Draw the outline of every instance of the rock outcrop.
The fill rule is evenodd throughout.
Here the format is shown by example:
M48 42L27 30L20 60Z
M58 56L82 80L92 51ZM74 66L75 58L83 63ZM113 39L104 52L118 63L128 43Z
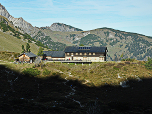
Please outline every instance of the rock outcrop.
M38 31L38 28L33 27L30 23L26 22L22 17L18 18L14 18L14 17L10 15L3 5L0 4L0 15L1 15L5 17L11 22L13 23L13 25L18 27L26 33L31 34L32 34L37 31Z
M50 30L55 31L68 32L79 31L83 31L80 29L76 28L69 25L68 25L61 23L53 23L49 28Z

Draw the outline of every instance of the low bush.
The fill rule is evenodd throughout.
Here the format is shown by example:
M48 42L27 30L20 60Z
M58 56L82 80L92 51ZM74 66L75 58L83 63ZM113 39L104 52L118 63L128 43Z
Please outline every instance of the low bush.
M48 75L52 72L46 69L44 69L43 74L44 75Z
M128 70L125 66L123 70L126 71Z
M25 71L21 72L25 75L33 76L37 76L40 75L40 71L37 69L31 68L27 68L23 70Z
M116 64L110 63L106 63L108 64L104 64L104 66L114 66Z
M123 61L128 61L132 62L135 61L135 58L131 59L132 58L127 58L125 59L120 60Z
M114 66L113 69L118 70L119 70L120 67L118 66Z
M152 69L152 58L149 58L148 56L148 60L145 64L145 67L148 69Z
M126 61L125 64L130 64L130 61Z
M124 66L126 64L122 63L118 63L118 65L120 65Z

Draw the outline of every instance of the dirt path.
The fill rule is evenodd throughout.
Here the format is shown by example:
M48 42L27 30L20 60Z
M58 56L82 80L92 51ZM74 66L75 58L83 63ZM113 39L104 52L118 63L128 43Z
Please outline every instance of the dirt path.
M75 91L76 86L71 85L70 88L71 88L71 92L69 92L69 94L65 96L65 98L69 98L72 99L72 100L80 105L80 107L84 107L81 103L81 102L76 100L73 98L71 98L71 95L74 95L76 90ZM63 82L65 84L63 85L70 86L66 84L69 80L67 79L69 75L69 77L74 77L73 74L72 76L70 72L63 72L60 70L55 69L57 72L67 75L67 77L65 77L65 80L67 81ZM87 81L82 84L85 84L89 82L91 81L85 80Z

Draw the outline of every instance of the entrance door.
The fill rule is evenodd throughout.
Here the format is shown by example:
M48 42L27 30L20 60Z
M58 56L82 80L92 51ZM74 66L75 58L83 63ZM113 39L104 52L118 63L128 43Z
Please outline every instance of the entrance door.
M86 61L87 61L87 57L83 57L83 60Z
M72 59L73 61L73 57L72 55Z

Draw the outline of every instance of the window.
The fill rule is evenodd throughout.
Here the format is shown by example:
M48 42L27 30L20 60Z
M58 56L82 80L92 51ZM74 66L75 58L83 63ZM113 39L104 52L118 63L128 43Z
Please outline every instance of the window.
M88 54L91 55L91 53Z
M95 55L95 53L92 54Z

